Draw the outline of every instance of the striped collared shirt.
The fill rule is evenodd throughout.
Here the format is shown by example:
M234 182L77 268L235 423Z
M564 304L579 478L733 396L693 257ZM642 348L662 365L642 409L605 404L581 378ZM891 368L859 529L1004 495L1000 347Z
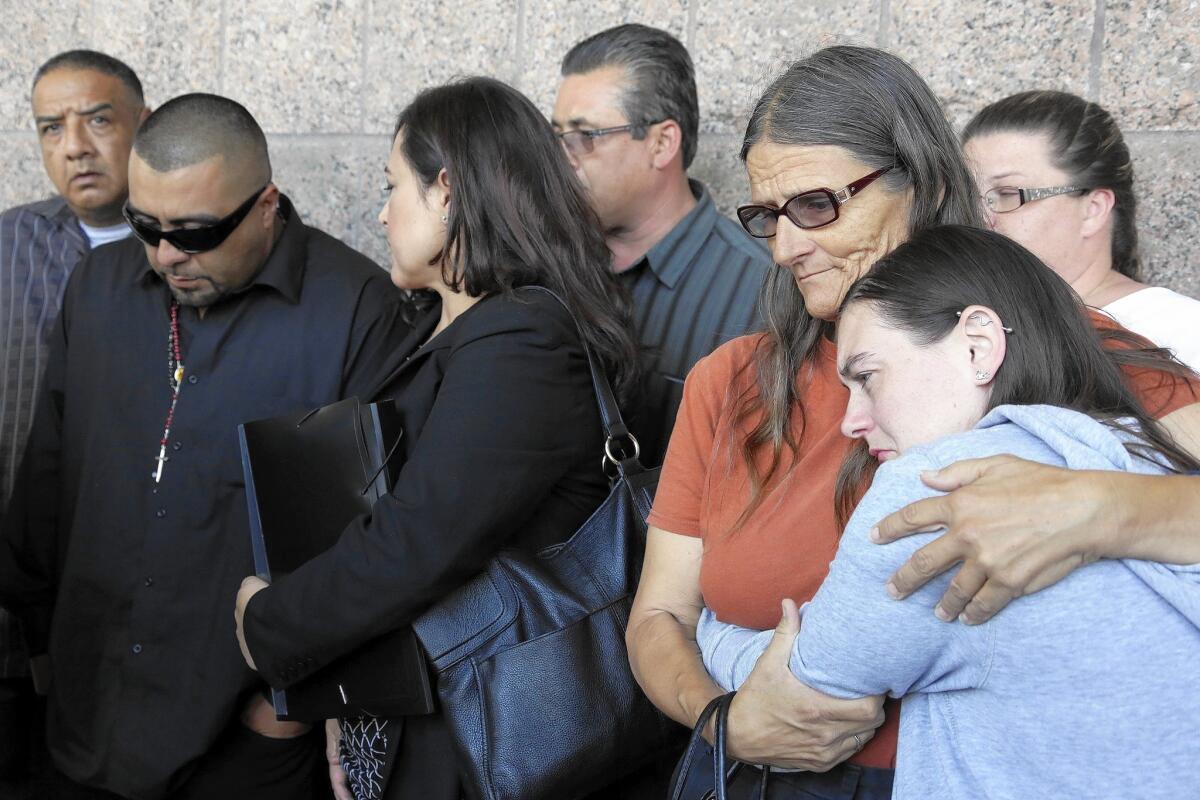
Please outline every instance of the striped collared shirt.
M32 419L36 389L47 361L49 337L60 309L67 280L73 268L89 250L88 241L62 196L9 209L0 214L0 512L8 502ZM0 678L26 674L24 646L12 617L0 610Z
M645 358L646 379L641 400L630 426L641 443L643 464L657 466L661 463L682 395L683 381L694 364L721 344L758 327L757 294L771 261L768 253L735 222L719 214L707 190L698 181L689 181L698 204L634 266L620 274L633 295L635 320Z

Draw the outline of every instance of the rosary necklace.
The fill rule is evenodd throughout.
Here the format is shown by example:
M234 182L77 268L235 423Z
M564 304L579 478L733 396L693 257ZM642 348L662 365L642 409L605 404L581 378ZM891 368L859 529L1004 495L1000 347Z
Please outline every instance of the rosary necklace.
M178 316L179 312L179 302L172 298L170 309L170 331L168 341L169 384L172 391L171 403L167 413L162 436L160 440L160 451L155 460L157 464L153 476L156 483L160 482L165 462L169 460L166 451L175 410L184 374L184 366L182 362Z

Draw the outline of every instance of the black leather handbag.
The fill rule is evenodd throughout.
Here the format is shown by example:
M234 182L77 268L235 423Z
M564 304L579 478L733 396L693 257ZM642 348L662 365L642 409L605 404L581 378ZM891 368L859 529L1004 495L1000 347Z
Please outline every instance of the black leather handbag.
M506 550L493 559L485 572L438 603L413 624L435 673L441 710L454 739L467 794L476 800L569 800L598 789L662 755L673 742L673 724L646 699L630 670L624 636L645 545L646 522L659 472L641 467L636 442L623 423L610 384L583 339L606 437L604 461L614 479L607 499L567 541L538 553Z

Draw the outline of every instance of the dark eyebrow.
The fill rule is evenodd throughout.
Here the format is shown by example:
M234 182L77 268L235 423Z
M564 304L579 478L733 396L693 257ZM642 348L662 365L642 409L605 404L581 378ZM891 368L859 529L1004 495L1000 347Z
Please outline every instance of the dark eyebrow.
M839 374L843 380L851 380L851 374L860 362L871 357L873 354L869 352L859 352L846 360L839 370Z
M94 106L79 111L77 115L86 116L94 114L104 110L113 110L113 106L109 103L101 103ZM62 120L65 115L59 115L57 116L41 116L35 117L35 121L39 124L49 122L54 122Z

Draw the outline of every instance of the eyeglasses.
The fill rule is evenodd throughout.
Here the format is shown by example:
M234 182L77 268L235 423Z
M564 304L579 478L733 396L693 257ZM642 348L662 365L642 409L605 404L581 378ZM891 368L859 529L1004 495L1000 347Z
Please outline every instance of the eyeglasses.
M1007 213L1013 211L1027 203L1060 195L1091 191L1086 188L1069 186L1037 188L1003 187L994 188L984 193L982 197L988 209L995 213Z
M659 123L665 120L656 120L638 123L633 123L601 129L576 129L557 132L556 135L569 153L576 156L588 154L593 152L596 138L620 132L633 132Z
M785 213L790 222L802 229L814 229L830 224L838 219L840 206L846 203L879 177L891 170L884 167L836 191L826 188L821 188L805 191L787 200L781 208L760 204L740 206L737 210L737 216L747 232L755 238L772 238L776 233L778 217Z
M192 228L180 228L166 231L138 219L128 202L124 205L123 214L135 235L148 246L157 247L163 239L182 252L192 254L210 251L221 245L244 220L270 184L262 187L230 214L219 220L210 224Z

